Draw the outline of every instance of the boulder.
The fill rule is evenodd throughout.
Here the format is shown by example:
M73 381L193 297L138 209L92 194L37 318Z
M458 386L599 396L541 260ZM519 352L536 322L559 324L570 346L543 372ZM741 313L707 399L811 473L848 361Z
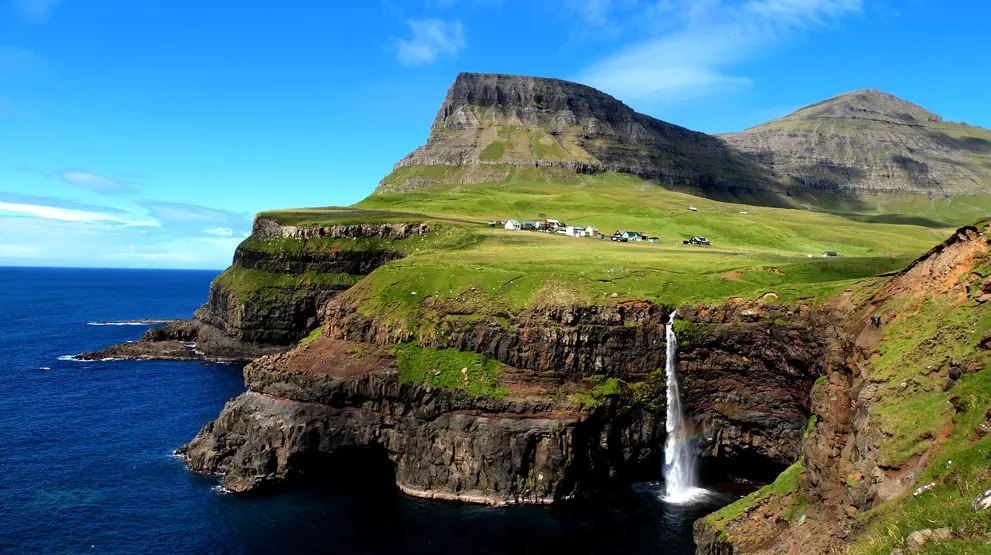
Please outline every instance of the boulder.
M928 543L932 541L944 541L952 538L952 533L949 528L940 528L938 529L925 529L913 532L906 540L906 546L911 553L918 553Z

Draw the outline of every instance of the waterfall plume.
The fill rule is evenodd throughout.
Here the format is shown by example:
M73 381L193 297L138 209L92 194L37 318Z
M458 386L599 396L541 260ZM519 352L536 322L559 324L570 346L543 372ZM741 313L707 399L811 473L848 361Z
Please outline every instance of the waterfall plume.
M677 339L673 326L677 311L673 311L666 326L666 361L665 365L667 385L667 399L665 457L663 472L665 481L665 501L674 504L685 504L700 500L710 492L695 485L695 454L687 433L681 402L677 371Z

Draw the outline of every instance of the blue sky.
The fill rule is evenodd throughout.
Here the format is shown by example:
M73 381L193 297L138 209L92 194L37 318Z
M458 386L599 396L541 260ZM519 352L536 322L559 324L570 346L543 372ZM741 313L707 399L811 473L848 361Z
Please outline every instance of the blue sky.
M0 0L0 265L223 268L250 227L252 214L270 208L351 204L368 195L396 161L423 142L448 86L458 71L502 72L564 78L592 85L655 117L707 132L737 131L839 93L862 88L878 88L919 104L951 120L991 127L991 65L985 40L991 4L984 0L941 2L914 0L372 0L362 2L134 0Z

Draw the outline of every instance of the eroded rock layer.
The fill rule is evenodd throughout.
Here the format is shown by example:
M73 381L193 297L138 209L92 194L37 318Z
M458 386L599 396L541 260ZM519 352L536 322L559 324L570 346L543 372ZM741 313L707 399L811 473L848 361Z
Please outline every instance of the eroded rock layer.
M396 484L413 495L493 504L550 502L571 497L634 471L648 460L656 463L659 427L656 413L645 406L627 407L614 404L581 414L550 398L537 399L472 397L461 391L436 389L422 383L402 383L391 357L378 349L360 348L361 355L348 354L349 342L321 338L299 351L256 361L244 370L249 391L228 403L217 421L207 424L196 438L180 450L194 470L224 473L224 486L235 491L247 491L288 482L325 479L321 474L336 455L358 448L380 454L394 464Z
M407 381L392 355L392 345L412 338L385 331L383 323L372 321L332 301L323 337L286 354L261 359L245 368L248 393L230 402L216 422L208 424L183 451L194 470L224 473L224 486L240 492L319 476L341 450L370 449L393 463L397 485L415 495L492 503L543 503L592 492L615 479L659 475L664 431L663 320L668 310L646 303L527 312L497 326L480 318L457 334L442 334L426 348L451 348L479 353L507 365L497 385L509 388L506 397L472 396L459 389L433 388L421 381ZM685 314L698 321L685 325L681 362L686 402L701 434L705 457L737 464L736 474L746 477L763 467L777 468L795 461L808 416L809 391L821 367L816 362L831 338L817 334L812 323L829 317L798 307L773 307L754 304L719 308L684 307ZM576 404L571 394L583 392L591 378L620 378L625 386L609 392L592 404Z

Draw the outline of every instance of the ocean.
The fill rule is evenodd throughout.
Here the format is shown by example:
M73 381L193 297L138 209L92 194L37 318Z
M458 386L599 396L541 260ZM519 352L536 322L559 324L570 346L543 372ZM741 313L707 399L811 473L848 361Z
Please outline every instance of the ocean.
M91 325L98 322L187 317L205 301L209 283L217 272L188 271L0 268L0 547L0 553L155 553L262 554L266 553L405 554L674 554L692 554L691 523L713 507L670 507L659 501L652 486L640 484L590 499L543 507L497 508L409 498L389 484L346 476L317 490L243 496L223 493L216 477L192 474L172 453L219 413L227 400L244 391L240 365L128 361L77 362L65 356L138 338L147 326Z

